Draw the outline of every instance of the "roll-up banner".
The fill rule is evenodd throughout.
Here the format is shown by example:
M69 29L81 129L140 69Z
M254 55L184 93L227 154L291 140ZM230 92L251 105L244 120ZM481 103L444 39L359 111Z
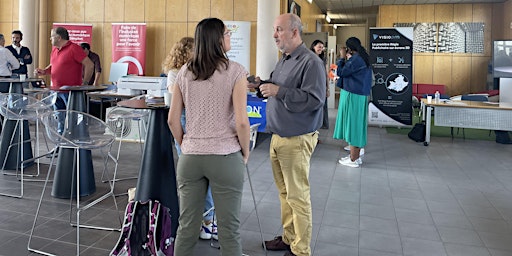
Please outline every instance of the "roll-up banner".
M413 27L398 27L396 28L370 28L370 57L375 79L375 84L372 88L372 99L369 105L369 124L383 126L408 126L412 125L412 81L413 45Z
M92 24L85 24L63 23L54 23L52 28L54 29L58 27L65 27L68 32L69 36L69 40L74 43L79 44L84 42L90 44L92 44Z
M244 66L249 73L250 71L250 48L251 42L250 38L251 32L251 22L245 21L223 21L228 30L232 33L230 42L231 44L231 50L226 53L229 59L237 62Z
M112 23L112 62L123 63L125 62L129 64L128 69L128 74L144 75L145 71L146 47L146 23Z

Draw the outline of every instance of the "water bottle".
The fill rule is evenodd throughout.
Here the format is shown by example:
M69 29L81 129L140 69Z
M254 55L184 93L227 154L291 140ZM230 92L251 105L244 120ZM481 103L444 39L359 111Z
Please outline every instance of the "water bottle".
M440 99L440 95L439 91L436 91L435 94L435 103L439 103Z

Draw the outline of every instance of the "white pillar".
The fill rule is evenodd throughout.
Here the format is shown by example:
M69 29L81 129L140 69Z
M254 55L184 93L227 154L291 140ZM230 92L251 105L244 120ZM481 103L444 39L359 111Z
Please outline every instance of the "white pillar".
M29 48L31 52L33 60L32 64L27 66L28 70L28 76L31 77L33 73L34 68L38 63L38 58L39 24L39 1L29 0L19 0L19 29L23 34L23 39L21 44Z
M257 36L256 59L256 76L260 76L263 79L268 79L278 60L278 52L273 36L273 24L275 19L280 13L280 1L272 0L258 0L257 21Z

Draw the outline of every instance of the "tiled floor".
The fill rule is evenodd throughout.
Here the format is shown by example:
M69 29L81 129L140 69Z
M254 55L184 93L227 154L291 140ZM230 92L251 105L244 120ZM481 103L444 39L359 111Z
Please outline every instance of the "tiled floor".
M321 130L321 142L316 149L312 160L310 177L313 212L313 237L311 245L313 255L320 256L338 255L381 256L416 255L449 256L503 256L512 254L512 145L503 145L492 142L434 137L429 147L411 141L406 136L387 134L384 128L370 127L368 144L362 168L352 168L336 165L337 160L345 153L339 152L343 143L331 139L333 124L331 122L331 131ZM27 250L28 238L42 186L42 182L26 182L24 199L17 199L0 196L0 256L32 255ZM249 166L265 240L280 234L279 202L271 171L268 155L269 138L260 134L260 139L250 158ZM68 225L69 207L68 200L55 199L47 194L41 212L43 217L37 229L33 247L41 248L63 255L74 255L74 237L76 230ZM251 255L264 255L249 185L246 179L242 211L242 234L244 253ZM81 230L82 255L107 255L119 236L119 232ZM87 222L114 225L118 223L111 198L84 212L83 217ZM138 145L127 143L122 152L121 176L130 176L137 173L139 156ZM194 255L220 255L219 250L210 247L208 241L198 241ZM0 179L0 187L7 188L19 184L10 177L3 175ZM134 179L117 183L119 192L136 185ZM117 199L124 211L126 195ZM98 182L98 194L107 187ZM98 153L93 153L94 159L99 165L100 159ZM282 255L283 252L269 252L268 255ZM98 164L96 168L97 179L101 169Z

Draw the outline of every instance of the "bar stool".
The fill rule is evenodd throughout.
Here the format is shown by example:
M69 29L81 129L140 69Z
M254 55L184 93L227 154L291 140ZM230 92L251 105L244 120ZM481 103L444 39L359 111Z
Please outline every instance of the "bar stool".
M26 140L25 136L29 137L28 129L24 127L28 121L36 121L37 123L40 115L51 110L45 103L33 97L22 94L12 93L0 95L0 112L4 117L3 129L8 121L15 121L13 132L10 138L3 136L3 139L9 139L8 146L5 155L6 156L2 163L2 170L6 175L5 170L6 165L10 159L9 156L13 148L16 152L15 174L21 182L19 194L0 193L0 195L15 197L19 198L23 197L24 171L25 167L33 163L34 158L32 158L22 161L25 157L25 147L31 147L30 143L33 139L27 138ZM36 141L38 141L38 137L36 132ZM37 176L39 173L39 161L38 164L38 171ZM5 141L1 145L7 145ZM24 133L27 131L28 135Z
M128 135L128 131L131 132L132 125L133 121L137 128L138 136L136 136L138 142L140 146L140 151L142 156L143 148L143 138L147 132L147 121L149 117L149 111L144 109L127 109L120 107L114 107L108 114L106 118L106 122L108 126L112 129L115 135L117 141L119 142L115 159L115 172L118 168L118 163L123 142ZM132 179L136 179L139 177L135 176L134 177L122 178L117 179L116 181ZM145 95L139 95L130 99L140 99L145 97ZM102 175L102 182L108 182L104 178L105 171Z
M70 224L76 227L76 255L80 255L80 228L86 228L111 231L119 229L122 221L119 215L119 227L115 228L87 225L80 224L80 214L86 210L106 199L112 197L115 207L115 212L119 214L118 206L114 194L116 171L113 172L113 177L109 183L109 188L108 192L85 205L80 205L80 182L82 169L80 171L80 155L92 150L99 149L107 159L104 161L105 167L108 163L108 158L115 159L110 152L111 145L114 141L115 137L109 127L101 120L89 114L77 111L69 110L55 110L47 113L43 115L42 119L48 139L55 145L53 149L62 148L72 149L74 153L72 161L75 166L75 170L72 175L70 197L75 197L76 222L72 222L73 209L70 210ZM54 254L36 249L31 248L31 243L44 196L51 174L53 163L55 158L56 150L51 150L53 152L50 165L40 198L31 230L27 247L29 251L46 255L54 255ZM64 127L62 134L58 133L59 119L61 115L65 116ZM70 201L70 208L73 208L73 198ZM73 193L74 185L76 188L76 194ZM109 152L103 152L106 147Z

